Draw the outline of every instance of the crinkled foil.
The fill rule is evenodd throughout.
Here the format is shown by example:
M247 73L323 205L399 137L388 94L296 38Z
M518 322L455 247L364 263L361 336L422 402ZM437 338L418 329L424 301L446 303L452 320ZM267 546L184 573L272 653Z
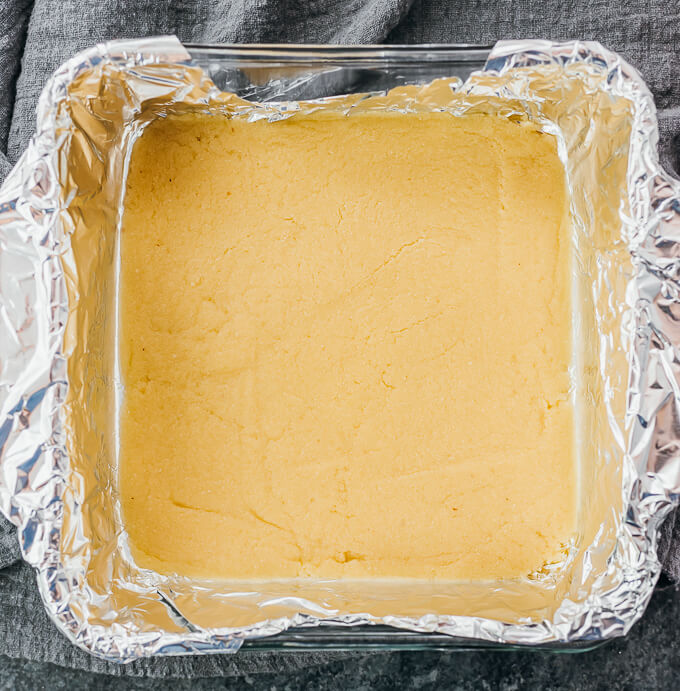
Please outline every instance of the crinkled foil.
M237 651L244 639L269 636L290 627L384 623L398 628L508 644L543 644L598 640L624 634L643 612L660 571L656 551L659 525L680 494L680 184L661 171L656 152L657 128L652 98L638 74L618 57L595 43L503 42L494 47L485 68L463 83L448 81L457 113L487 109L508 117L529 117L557 136L570 187L574 242L574 379L582 491L579 534L565 563L523 580L496 583L373 582L314 580L239 583L200 581L160 576L136 567L127 550L116 493L116 404L121 392L115 365L117 244L127 160L133 140L153 118L187 109L239 108L250 117L284 117L299 104L248 105L221 94L175 38L109 42L71 59L52 77L39 102L37 134L0 190L0 509L17 526L23 557L35 568L40 592L51 618L74 643L108 660L128 661L148 655Z

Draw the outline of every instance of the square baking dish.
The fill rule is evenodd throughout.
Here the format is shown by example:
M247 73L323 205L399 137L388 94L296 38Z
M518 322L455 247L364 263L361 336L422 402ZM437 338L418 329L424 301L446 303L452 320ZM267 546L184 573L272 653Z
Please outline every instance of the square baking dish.
M40 101L37 135L0 192L0 302L2 306L0 508L17 525L24 558L35 567L43 601L58 627L76 644L106 659L128 661L143 656L235 651L240 648L277 649L465 648L530 646L555 650L579 650L627 631L644 610L660 571L655 549L659 525L679 493L677 327L678 184L660 170L656 156L656 125L651 97L633 69L596 44L527 41L485 46L341 47L298 46L183 46L171 38L106 43L69 61L53 76ZM222 91L263 105L382 91L446 78L463 97L461 109L479 108L479 99L506 117L530 117L557 137L570 186L573 233L573 379L581 489L579 536L563 564L518 582L447 583L308 580L247 583L187 580L137 568L129 553L117 496L118 412L123 388L117 368L119 233L129 151L146 124L169 113L219 110Z

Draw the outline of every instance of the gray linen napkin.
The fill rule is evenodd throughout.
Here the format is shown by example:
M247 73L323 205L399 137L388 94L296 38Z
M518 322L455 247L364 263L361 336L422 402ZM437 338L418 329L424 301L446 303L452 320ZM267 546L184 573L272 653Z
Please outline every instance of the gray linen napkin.
M593 39L622 54L641 71L660 109L661 157L668 170L678 167L680 155L680 5L664 0L501 0L490 4L481 0L343 0L306 0L117 0L0 0L0 182L20 155L35 128L35 108L40 91L51 72L66 59L97 42L115 38L173 34L186 42L426 43L430 42L491 43L503 38ZM41 605L30 567L21 562L14 529L0 517L0 654L108 673L166 677L229 676L284 671L327 662L347 653L254 653L141 661L125 667L101 662L71 646L49 621ZM673 514L666 523L659 551L669 576L680 583L680 523Z

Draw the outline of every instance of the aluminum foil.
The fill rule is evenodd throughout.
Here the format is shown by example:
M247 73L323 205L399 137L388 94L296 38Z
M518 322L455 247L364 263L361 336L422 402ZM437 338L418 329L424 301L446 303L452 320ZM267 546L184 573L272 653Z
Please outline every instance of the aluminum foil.
M174 37L105 43L75 57L55 73L39 100L37 133L0 191L0 509L17 527L23 557L35 568L39 588L49 615L74 644L108 660L129 661L143 656L236 651L245 639L272 635L292 626L385 624L404 629L507 644L566 644L623 635L643 613L660 571L656 551L659 524L680 495L680 184L661 170L656 153L657 127L652 98L638 74L620 58L595 43L501 42L493 49L485 69L463 82L448 80L452 112L491 111L510 117L529 117L557 137L570 188L575 254L574 380L581 463L580 533L564 563L523 580L496 583L368 582L313 580L243 583L199 581L163 576L137 568L129 556L117 499L115 413L120 387L115 368L117 238L128 158L134 139L152 119L189 108L276 119L323 103L252 105L220 93ZM415 87L371 102L371 107L438 107ZM350 107L368 103L357 95Z

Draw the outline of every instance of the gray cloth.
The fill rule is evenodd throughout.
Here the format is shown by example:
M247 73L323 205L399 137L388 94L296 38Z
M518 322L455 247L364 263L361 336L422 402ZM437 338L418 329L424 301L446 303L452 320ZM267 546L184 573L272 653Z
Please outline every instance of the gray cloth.
M662 161L670 171L680 163L680 4L662 0L510 0L491 3L480 0L342 0L180 0L0 0L0 182L20 155L34 130L37 98L50 73L67 58L97 42L109 39L173 33L185 42L427 43L431 42L492 43L502 38L595 39L624 56L641 71L656 99L660 117ZM305 654L247 653L138 662L125 667L103 663L70 646L49 621L40 602L31 569L20 561L14 528L0 518L0 653L108 673L160 676L228 676L290 670L329 661L343 653ZM673 514L666 525L659 550L669 576L680 583L680 523Z

